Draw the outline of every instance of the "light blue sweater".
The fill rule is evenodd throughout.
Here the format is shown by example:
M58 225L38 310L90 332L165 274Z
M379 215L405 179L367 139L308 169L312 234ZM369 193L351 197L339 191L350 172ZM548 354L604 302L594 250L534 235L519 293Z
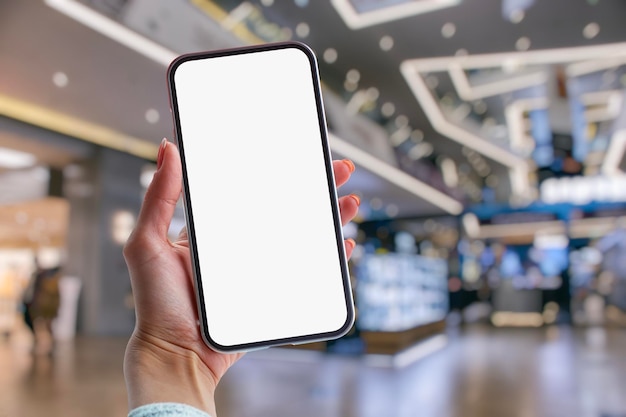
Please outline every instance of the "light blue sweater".
M202 411L188 405L176 403L155 403L138 407L130 411L128 417L211 417L210 415Z

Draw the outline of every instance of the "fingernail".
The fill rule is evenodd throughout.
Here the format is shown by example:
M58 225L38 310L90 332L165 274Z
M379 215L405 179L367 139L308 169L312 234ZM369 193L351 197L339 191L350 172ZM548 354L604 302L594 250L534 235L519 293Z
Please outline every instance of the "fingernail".
M157 158L157 170L161 167L163 159L164 153L166 147L168 142L166 138L163 138L159 147Z
M353 173L355 171L355 167L354 163L350 160L348 159L344 159L343 161L348 167L351 173Z
M354 200L355 200L356 203L359 207L361 203L360 197L358 195L354 194L350 194L350 197Z
M348 243L352 248L353 250L356 246L356 243L354 239L350 238L348 239L346 239L346 243Z

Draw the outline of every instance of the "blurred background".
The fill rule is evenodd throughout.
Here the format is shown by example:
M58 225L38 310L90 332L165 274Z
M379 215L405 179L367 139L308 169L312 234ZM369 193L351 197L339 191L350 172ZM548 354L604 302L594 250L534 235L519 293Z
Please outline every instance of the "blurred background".
M259 0L0 0L0 374L0 416L120 416L128 412L121 366L125 344L135 322L128 272L121 253L154 170L158 144L173 133L164 71L173 58L182 53L288 40L308 43L318 57L333 158L352 158L358 170L340 194L357 193L363 201L358 218L343 231L358 242L350 266L358 315L353 331L338 341L250 353L229 372L218 390L219 416L566 416L626 417L626 187L626 28L626 4L621 0ZM181 205L171 226L173 235L185 224Z

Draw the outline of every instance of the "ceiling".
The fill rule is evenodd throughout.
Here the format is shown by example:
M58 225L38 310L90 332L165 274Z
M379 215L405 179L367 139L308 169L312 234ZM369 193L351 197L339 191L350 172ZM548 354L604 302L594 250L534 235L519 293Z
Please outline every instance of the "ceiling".
M537 197L538 166L531 151L511 143L518 121L521 143L526 143L533 108L521 108L518 120L505 113L502 108L514 110L531 88L501 88L524 79L544 89L539 98L549 101L550 125L552 133L572 135L567 95L556 92L571 65L589 62L609 62L590 75L612 71L612 82L596 86L594 91L622 90L626 84L623 74L624 62L618 48L595 52L594 46L626 42L623 19L626 15L626 3L620 0L499 0L412 0L252 1L214 0L68 0L30 1L0 0L0 114L24 119L33 116L32 107L48 111L48 128L71 133L76 121L107 130L103 136L113 148L128 142L151 145L137 149L137 155L150 158L161 138L172 134L165 77L165 61L179 53L290 39L306 42L318 54L334 155L354 158L360 171L344 191L361 193L364 201L363 218L420 216L461 212L458 208L488 200L515 204ZM130 46L111 39L109 29L99 26L100 33L80 22L80 16L69 16L67 5L85 5L118 26L131 29L122 42L138 33L143 41ZM597 159L605 158L617 115L593 122L598 134L587 139L601 151ZM29 141L0 133L0 146L19 147ZM63 157L50 152L37 157L45 165ZM604 109L612 98L599 98L591 105ZM16 111L12 98L26 104L25 111ZM490 87L499 87L498 93L479 93ZM540 55L544 48L560 52ZM596 166L584 159L582 168ZM90 140L84 129L79 137Z

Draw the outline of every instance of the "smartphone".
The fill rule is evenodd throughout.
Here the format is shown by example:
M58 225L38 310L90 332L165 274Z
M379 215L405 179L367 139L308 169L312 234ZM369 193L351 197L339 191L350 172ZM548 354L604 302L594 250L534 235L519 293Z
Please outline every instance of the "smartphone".
M202 336L210 348L222 352L242 351L278 345L295 344L338 338L349 331L354 321L354 310L324 113L316 59L312 50L302 43L287 42L183 55L174 60L168 70L169 91L176 136L183 164L184 201Z

